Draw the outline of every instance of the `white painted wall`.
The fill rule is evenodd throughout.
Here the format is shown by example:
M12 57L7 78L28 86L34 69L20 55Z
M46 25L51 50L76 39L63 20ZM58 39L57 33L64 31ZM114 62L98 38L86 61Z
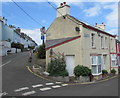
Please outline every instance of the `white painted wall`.
M21 52L21 49L17 49L17 52Z
M7 51L10 50L11 50L11 43L6 41L0 41L0 56L3 56L7 55Z
M2 40L2 21L0 21L0 40Z
M11 48L11 52L9 53L16 53L16 48Z

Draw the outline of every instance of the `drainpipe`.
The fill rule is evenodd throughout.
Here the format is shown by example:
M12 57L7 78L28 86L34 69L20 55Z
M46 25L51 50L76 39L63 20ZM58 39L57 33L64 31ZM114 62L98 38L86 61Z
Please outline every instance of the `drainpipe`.
M109 53L110 65L110 73L111 71L111 59L110 48L111 48L110 45L110 36L109 38Z

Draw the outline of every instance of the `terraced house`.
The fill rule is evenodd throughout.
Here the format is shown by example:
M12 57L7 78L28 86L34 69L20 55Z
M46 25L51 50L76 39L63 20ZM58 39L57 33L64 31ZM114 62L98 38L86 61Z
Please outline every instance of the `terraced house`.
M80 65L86 66L90 68L92 70L92 74L95 76L100 76L102 73L103 68L109 72L110 72L110 70L114 68L117 70L118 68L117 60L116 57L117 57L116 52L116 40L114 35L110 34L105 31L105 25L104 23L98 24L96 23L94 27L89 25L86 23L81 21L70 15L70 6L66 4L66 2L62 3L61 3L60 7L57 8L57 17L48 29L46 33L47 37L46 46L46 70L48 66L48 64L50 61L51 60L50 53L51 49L54 53L64 53L66 62L66 69L68 70L69 74L69 76L74 76L73 71L75 66Z
M19 43L25 46L24 47L24 48L28 48L30 46L37 46L36 42L30 37L24 33L20 31L22 30L18 27L17 29L14 25L8 25L7 23L7 19L5 19L5 17L0 16L0 56L4 56L7 55L8 51L12 51L8 53L15 53L16 51L16 49L15 48L11 47L11 45L14 41L14 43ZM17 49L20 53L21 49Z

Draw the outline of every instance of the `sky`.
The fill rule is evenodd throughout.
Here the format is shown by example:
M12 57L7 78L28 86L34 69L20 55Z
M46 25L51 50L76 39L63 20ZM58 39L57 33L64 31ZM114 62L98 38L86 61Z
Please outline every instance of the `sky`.
M41 35L40 28L44 25L46 29L50 26L56 17L56 10L54 9L46 2L40 1L42 2L35 2L27 0L23 0L27 2L15 2L21 7L32 17L38 22L41 24L39 24L35 22L31 19L17 6L12 2L2 2L2 16L4 16L7 20L8 25L16 25L14 26L19 27L23 30L21 31L25 33L34 39L37 43L39 46L42 42L41 39ZM117 34L118 32L118 2L80 2L75 2L75 0L66 0L68 1L67 4L70 5L70 15L71 15L84 22L91 25L91 26L95 26L95 23L101 24L103 21L106 26L106 31L112 34ZM63 0L61 0L61 2L54 2L54 0L52 0L51 3L55 8L59 7L60 3L63 2Z

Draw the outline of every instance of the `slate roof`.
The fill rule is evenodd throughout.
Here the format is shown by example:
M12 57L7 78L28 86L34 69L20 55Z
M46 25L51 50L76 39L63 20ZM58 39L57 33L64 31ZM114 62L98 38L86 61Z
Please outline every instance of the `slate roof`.
M77 36L75 37L71 37L58 39L48 40L46 40L46 48L48 48L56 45L67 41L71 40L75 38L76 38L81 36Z

